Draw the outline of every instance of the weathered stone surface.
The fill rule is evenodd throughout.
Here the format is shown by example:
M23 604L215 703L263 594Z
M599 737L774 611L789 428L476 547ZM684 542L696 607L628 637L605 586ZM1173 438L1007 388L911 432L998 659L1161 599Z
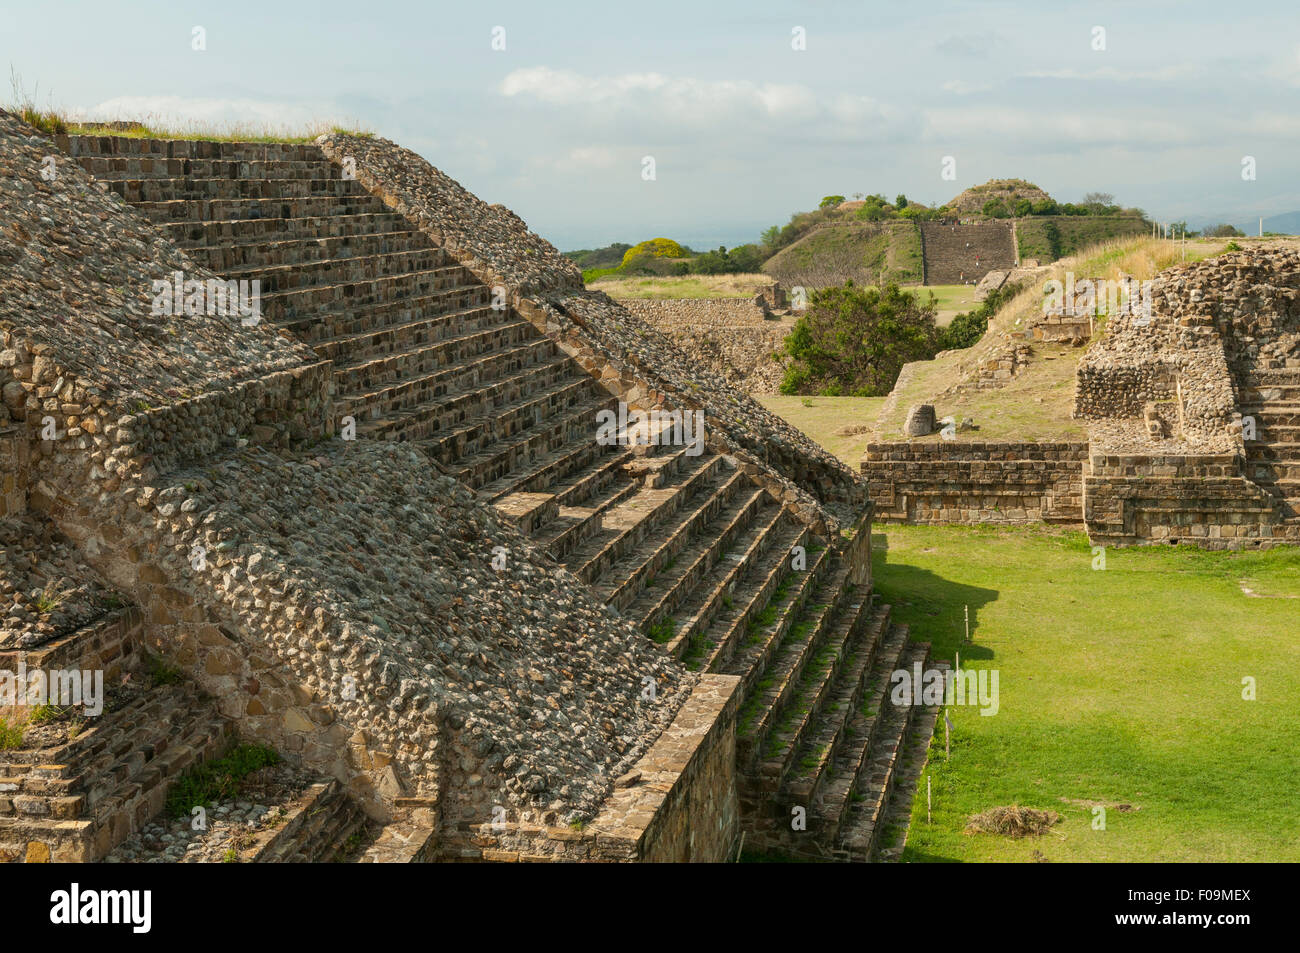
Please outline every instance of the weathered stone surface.
M916 405L909 409L904 425L904 432L907 436L914 437L926 436L934 432L936 424L935 406L927 404Z

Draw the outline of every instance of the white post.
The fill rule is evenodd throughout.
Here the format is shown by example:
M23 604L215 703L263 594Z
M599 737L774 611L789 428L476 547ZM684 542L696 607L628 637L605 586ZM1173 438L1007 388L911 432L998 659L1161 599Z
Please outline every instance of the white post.
M931 806L932 808L931 787L931 780L929 775L927 775L927 824L932 823Z

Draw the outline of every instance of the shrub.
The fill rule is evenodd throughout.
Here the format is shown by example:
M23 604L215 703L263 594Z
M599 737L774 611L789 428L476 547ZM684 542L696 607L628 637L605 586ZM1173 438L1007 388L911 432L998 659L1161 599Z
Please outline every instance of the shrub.
M781 386L782 394L805 394L875 396L889 393L904 363L933 356L937 334L934 323L935 304L932 296L924 306L915 293L903 291L894 283L881 288L856 286L851 281L842 286L823 288L812 293L806 313L797 321L785 344L792 360Z
M991 218L1002 218L1009 217L1010 211L1002 198L992 198L987 201L982 208L983 214Z

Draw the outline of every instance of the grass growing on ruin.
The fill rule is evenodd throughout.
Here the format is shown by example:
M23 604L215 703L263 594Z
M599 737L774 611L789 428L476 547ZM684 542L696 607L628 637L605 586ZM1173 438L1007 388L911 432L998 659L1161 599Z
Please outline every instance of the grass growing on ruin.
M944 760L942 721L931 746L929 767L934 803L933 823L927 824L924 777L914 804L905 861L1030 861L1038 854L1051 861L1300 861L1300 813L1295 812L1295 738L1300 721L1300 551L1229 554L1165 548L1108 549L1105 571L1092 570L1094 556L1083 535L1038 528L889 526L874 534L877 589L917 640L930 640L936 657L950 659L960 650L963 669L998 669L1000 709L992 718L967 705L949 708L955 727L951 761ZM1043 836L1016 840L962 832L972 814L1013 804L1062 812L1063 820ZM970 607L973 644L962 647L964 604ZM1242 700L1243 677L1257 679L1257 701ZM1105 830L1093 830L1093 805L1107 806Z
M194 807L206 807L237 796L246 777L256 771L279 762L280 756L270 748L254 744L240 744L229 750L222 758L190 768L179 777L167 794L167 809L174 816L188 816Z
M875 426L881 408L886 397L815 397L775 395L755 397L765 408L783 418L830 452L856 470ZM848 432L859 427L869 428L859 433Z
M38 106L39 84L29 93L20 75L11 68L11 98L0 106L47 135L110 135L131 138L224 141L229 142L308 143L327 133L373 137L373 131L354 123L342 125L335 121L319 120L297 125L256 122L181 122L156 114L128 117L131 127L123 129L106 128L102 124L81 119L52 104L43 109Z

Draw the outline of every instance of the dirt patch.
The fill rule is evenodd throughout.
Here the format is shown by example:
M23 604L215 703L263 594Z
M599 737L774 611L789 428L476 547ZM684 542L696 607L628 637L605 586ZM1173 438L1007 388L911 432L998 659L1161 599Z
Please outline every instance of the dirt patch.
M1098 807L1102 807L1109 811L1113 811L1124 814L1137 812L1141 808L1126 802L1109 802L1105 801L1060 797L1062 802L1088 810Z
M1061 820L1061 815L1054 811L1021 807L1016 805L993 808L972 816L969 820L964 832L968 834L983 833L996 834L1017 839L1029 836L1040 836Z

